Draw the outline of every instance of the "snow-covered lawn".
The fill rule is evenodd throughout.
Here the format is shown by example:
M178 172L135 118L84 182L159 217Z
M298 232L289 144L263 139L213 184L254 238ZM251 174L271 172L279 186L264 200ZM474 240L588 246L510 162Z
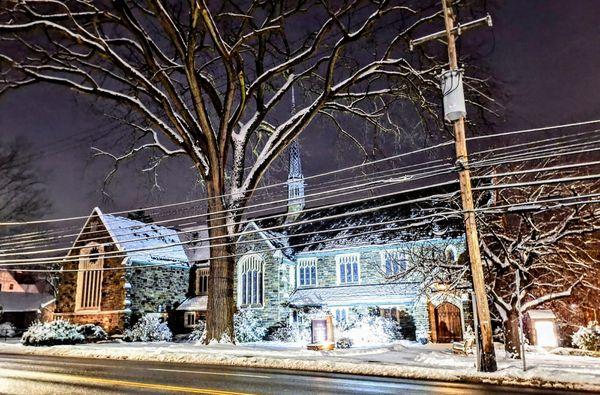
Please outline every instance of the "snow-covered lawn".
M108 343L46 347L28 347L18 344L0 343L0 352L65 356L180 362L291 369L438 380L497 383L600 391L600 358L585 356L558 355L542 350L527 353L528 371L522 372L521 361L506 359L501 348L497 348L499 371L494 373L477 373L474 366L474 356L460 356L452 354L449 344L434 344L422 345L411 342L400 342L389 345L378 345L325 352L308 351L298 344L280 343L275 342L247 344L237 346L218 344L207 346L188 343Z

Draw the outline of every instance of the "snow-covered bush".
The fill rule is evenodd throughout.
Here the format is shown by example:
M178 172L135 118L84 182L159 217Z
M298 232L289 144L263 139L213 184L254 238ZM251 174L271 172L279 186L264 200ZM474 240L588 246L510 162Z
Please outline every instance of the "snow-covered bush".
M399 324L393 320L384 317L367 314L363 314L347 320L345 327L339 326L337 333L339 338L349 338L353 344L388 343L393 341L402 339Z
M270 328L267 332L267 339L272 341L289 342L295 343L302 342L307 342L310 337L310 330L307 326L297 323L290 323L286 321L285 322L281 322Z
M85 324L77 327L77 331L82 334L87 342L93 342L102 340L106 340L108 337L107 333L105 332L103 328L97 325L91 324Z
M10 322L7 322L0 324L0 337L14 337L16 333L16 330L14 325Z
M234 328L236 339L236 341L240 343L255 342L263 340L266 333L266 328L260 321L255 311L251 309L240 309L234 316Z
M158 316L154 315L143 315L132 328L126 330L123 339L126 341L135 342L139 341L143 342L170 341L172 340L172 334L166 322L162 322Z
M201 320L199 320L194 327L188 338L191 341L198 342L196 341L201 341L204 339L205 333L205 322Z
M341 337L343 338L339 338L336 342L336 348L343 349L347 349L351 347L352 347L353 343L351 339L346 337Z
M572 337L572 343L577 347L584 350L591 351L600 351L600 325L596 322L592 321L585 327L580 327L577 332L574 333Z
M85 337L78 330L78 326L67 321L61 320L56 320L49 322L34 322L24 333L21 339L21 343L25 345L38 346L47 346L65 344L73 344L82 343L85 341Z

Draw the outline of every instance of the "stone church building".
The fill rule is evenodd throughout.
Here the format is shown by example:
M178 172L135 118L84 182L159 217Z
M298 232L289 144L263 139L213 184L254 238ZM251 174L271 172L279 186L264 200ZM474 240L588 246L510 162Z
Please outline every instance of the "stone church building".
M471 310L466 293L445 292L442 283L435 289L424 285L422 271L417 270L424 256L436 256L440 263L457 264L459 256L465 251L461 216L418 220L418 217L443 209L448 209L448 201L442 198L449 192L445 188L417 190L377 199L360 199L360 195L349 195L349 200L359 200L354 203L343 205L332 204L306 208L305 186L298 143L294 142L289 150L288 201L287 213L255 219L246 226L237 246L236 278L234 288L238 309L254 309L266 328L286 321L293 322L301 316L300 312L314 308L325 309L331 313L337 322L346 320L356 308L374 308L382 315L397 319L408 314L414 321L417 337L426 337L433 341L448 342L461 339L470 322ZM192 277L190 289L197 290L183 303L189 325L206 313L205 297L209 263L202 263Z
M147 313L165 314L174 307L175 303L182 300L188 288L189 274L189 262L176 230L119 216L104 214L96 207L86 221L63 263L56 302L55 317L81 324L87 323L100 324L109 334L122 332L129 321Z

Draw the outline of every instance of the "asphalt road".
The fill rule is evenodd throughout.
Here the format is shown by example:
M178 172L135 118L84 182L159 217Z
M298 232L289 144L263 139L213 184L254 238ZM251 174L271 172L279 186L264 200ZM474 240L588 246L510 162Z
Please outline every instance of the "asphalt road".
M508 393L547 394L547 391L520 388L383 378L340 374L329 374L293 371L170 363L33 356L0 354L0 394L138 394L142 393L167 394L181 393L226 395L251 394L449 394L503 394Z

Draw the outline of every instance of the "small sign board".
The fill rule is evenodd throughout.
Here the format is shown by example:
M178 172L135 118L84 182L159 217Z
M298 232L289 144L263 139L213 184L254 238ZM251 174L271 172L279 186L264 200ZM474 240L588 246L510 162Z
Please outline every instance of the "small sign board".
M330 350L334 348L335 344L333 329L333 320L331 315L328 315L321 318L311 319L311 344L309 344L307 348L313 350Z

